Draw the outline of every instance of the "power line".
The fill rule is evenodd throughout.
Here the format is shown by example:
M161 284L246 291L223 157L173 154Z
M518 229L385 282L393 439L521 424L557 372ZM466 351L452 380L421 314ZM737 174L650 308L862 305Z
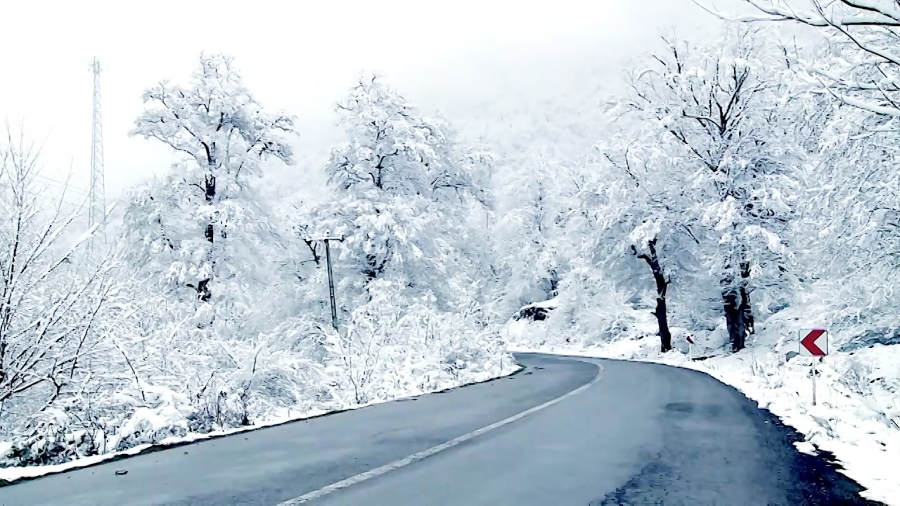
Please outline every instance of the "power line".
M35 176L47 182L53 183L60 186L64 187L67 191L70 190L86 195L90 195L90 191L70 184L69 182L60 181L40 174L35 174Z

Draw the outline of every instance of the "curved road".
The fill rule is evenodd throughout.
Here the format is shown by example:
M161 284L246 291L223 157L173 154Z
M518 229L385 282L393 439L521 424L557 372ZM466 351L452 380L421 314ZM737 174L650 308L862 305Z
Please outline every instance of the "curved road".
M874 504L858 497L859 487L818 458L798 453L791 444L801 437L733 389L701 373L661 365L523 354L516 356L527 370L515 376L406 401L394 402L171 449L0 488L0 506L78 505L262 505L295 504L298 497L314 497L304 504L317 505L428 506L432 505L603 506L662 504L667 505L791 505ZM356 482L345 487L329 487L346 480Z

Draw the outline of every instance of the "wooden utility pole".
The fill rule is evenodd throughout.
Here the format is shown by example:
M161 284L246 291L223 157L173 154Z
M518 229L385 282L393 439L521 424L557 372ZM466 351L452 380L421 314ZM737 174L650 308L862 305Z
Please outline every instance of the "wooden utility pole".
M337 330L337 316L333 277L332 265L330 253L330 241L344 242L343 234L341 237L332 237L312 238L307 240L312 241L323 241L325 245L325 251L329 289L332 325L335 330Z

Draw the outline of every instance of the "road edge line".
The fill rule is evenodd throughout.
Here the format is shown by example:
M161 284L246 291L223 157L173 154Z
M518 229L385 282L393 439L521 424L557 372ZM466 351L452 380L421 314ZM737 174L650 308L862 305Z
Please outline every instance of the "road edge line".
M602 365L589 361L598 367L597 375L589 382L561 396L502 420L455 438L449 441L376 468L329 485L277 504L276 506L295 506L322 497L331 493L371 479L422 460L498 428L519 420L529 415L547 408L588 389L601 379L603 371Z

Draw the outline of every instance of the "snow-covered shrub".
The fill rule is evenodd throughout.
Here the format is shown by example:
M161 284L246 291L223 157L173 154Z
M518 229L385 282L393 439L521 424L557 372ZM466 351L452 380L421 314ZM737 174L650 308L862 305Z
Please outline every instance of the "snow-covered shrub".
M355 309L337 331L321 326L322 340L326 350L327 372L333 395L345 405L362 404L443 389L462 383L481 381L510 371L514 366L494 328L480 325L472 312L450 312L437 310L425 300L402 299L402 289L393 282L379 281L369 288L373 296L371 301Z

